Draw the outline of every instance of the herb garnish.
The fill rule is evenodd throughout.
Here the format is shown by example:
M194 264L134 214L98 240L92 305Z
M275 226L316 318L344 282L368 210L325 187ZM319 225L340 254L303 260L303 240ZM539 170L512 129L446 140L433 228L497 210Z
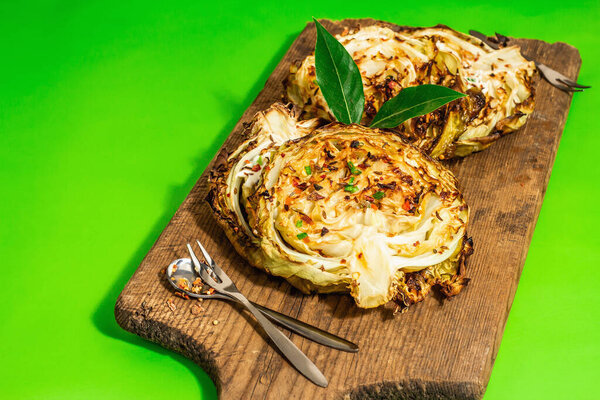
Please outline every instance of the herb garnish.
M402 89L398 95L384 103L370 125L370 127L381 128L392 128L397 126L411 118L427 114L452 101L465 96L465 95L444 86L432 85L427 84L425 85L415 86Z
M317 39L315 49L316 80L329 107L338 121L346 124L359 123L362 117L365 101L361 74L355 62L340 42L327 31L317 20L313 18L317 29Z
M365 101L361 73L351 56L340 42L323 27L314 17L317 33L317 40L315 48L315 63L317 82L330 110L338 121L347 124L360 122L363 114ZM404 88L394 97L383 104L371 123L372 128L393 128L414 117L427 114L452 101L466 95L443 86L428 84Z
M351 173L354 175L358 175L362 173L362 171L355 166L353 162L349 161L348 160L347 164L349 168Z
M347 185L344 187L344 191L351 193L355 193L359 190L357 186L353 185Z

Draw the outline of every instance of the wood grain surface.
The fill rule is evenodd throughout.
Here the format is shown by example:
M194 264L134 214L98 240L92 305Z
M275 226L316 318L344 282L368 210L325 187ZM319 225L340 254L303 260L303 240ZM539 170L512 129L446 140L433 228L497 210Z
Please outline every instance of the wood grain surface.
M499 140L487 150L448 164L457 176L472 211L469 232L474 239L475 253L470 257L466 275L473 280L458 297L444 301L432 294L423 302L409 308L406 313L394 316L390 308L358 309L349 295L303 295L280 278L273 277L249 266L237 254L215 222L205 201L209 165L123 290L116 303L115 314L117 322L125 329L188 357L201 366L214 379L220 399L480 399L484 394L512 302L547 185L572 97L541 80L537 85L536 108L524 128ZM185 244L197 238L202 241L216 260L249 299L359 343L360 351L356 354L336 351L288 333L294 342L323 372L330 382L326 389L311 384L274 350L251 316L233 304L217 300L203 301L204 312L194 316L190 309L199 302L176 297L161 271L174 259L187 256ZM242 123L249 121L255 112L264 109L282 97L284 79L292 62L303 58L314 49L315 29L311 22L301 33L267 81L263 90L243 115L224 145L232 150L241 140ZM564 43L550 44L536 40L514 39L525 53L576 80L581 62L578 50ZM370 25L374 20L347 20L336 22L323 20L323 25L336 34L345 26ZM172 298L176 308L173 312L166 303Z

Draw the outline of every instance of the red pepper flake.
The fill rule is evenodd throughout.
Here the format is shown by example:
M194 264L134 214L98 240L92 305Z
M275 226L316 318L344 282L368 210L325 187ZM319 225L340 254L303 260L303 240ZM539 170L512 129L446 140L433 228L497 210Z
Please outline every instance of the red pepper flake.
M292 201L293 200L289 197L287 197L284 202L284 204L289 206L290 204L291 206Z
M305 182L301 182L303 183L300 183L296 185L295 185L297 189L301 190L302 191L306 190L308 188L308 184Z
M374 210L378 210L378 206L376 204L372 203L371 206L372 209Z
M173 312L175 312L177 308L172 298L169 298L166 302L167 305L169 309Z
M306 237L301 240L305 243L309 243L310 241L309 237Z
M311 225L314 224L313 220L308 216L304 214L301 214L300 217L302 221L306 222L306 223Z
M174 292L175 296L177 296L187 300L189 300L189 296L185 293L181 292Z
M252 168L253 173L254 172L256 172L260 171L261 167L259 164L255 164Z
M409 199L407 198L406 198L402 206L402 208L406 211L410 211L412 207Z
M347 263L346 262L346 259L341 259L340 263L341 262L343 264Z
M201 306L198 304L196 304L192 306L190 310L192 315L196 316L202 313L202 312L206 310Z
M366 195L364 196L365 200L366 200L370 202L374 202L375 199L372 197L368 195Z
M249 164L250 162L250 160L245 160L244 162L245 164Z
M180 289L188 291L190 287L189 281L187 279L183 278L179 278L177 281L177 285Z

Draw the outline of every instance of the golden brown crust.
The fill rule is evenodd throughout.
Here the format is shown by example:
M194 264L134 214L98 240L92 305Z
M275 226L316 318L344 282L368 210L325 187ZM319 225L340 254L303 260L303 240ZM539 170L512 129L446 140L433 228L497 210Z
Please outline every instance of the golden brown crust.
M442 164L421 152L390 132L370 129L363 126L334 123L320 128L320 123L308 121L296 122L294 112L279 103L258 114L246 130L247 140L237 150L220 154L209 176L209 191L206 197L218 222L237 251L252 265L271 274L281 276L304 293L351 292L361 307L374 307L398 297L407 306L423 299L431 286L439 285L447 296L457 294L467 281L460 274L469 241L461 240L468 218L468 209L457 187L456 178ZM371 253L371 232L363 239L350 233L351 240L366 240L351 244L344 254L336 254L355 223L341 221L341 225L328 219L325 211L362 221L368 215L378 221L376 230L369 222L367 228L387 243L388 238L410 232L425 222L435 228L435 239L426 235L412 240L389 244L387 249L400 257L432 257L442 263L430 267L411 265L398 279L390 277L388 293L374 292L373 297L362 297L358 291L362 265L375 265L368 257L380 257ZM290 130L286 140L276 145L270 142L278 134L271 129ZM259 177L250 188L244 183ZM453 253L441 258L444 252Z
M394 300L402 310L412 305L424 300L432 288L439 287L440 293L447 297L451 297L460 293L469 282L470 278L465 277L466 262L468 257L473 253L472 239L465 236L463 249L461 249L459 258L456 264L456 271L446 274L442 276L435 270L435 266L424 270L405 274L399 284L400 290L398 294Z
M441 25L430 28L418 28L398 27L393 31L387 27L376 25L358 29L338 36L339 41L348 48L361 71L365 95L365 110L362 123L368 125L382 105L406 87L427 84L441 85L466 94L464 98L456 100L427 115L414 118L393 129L398 134L435 158L446 159L465 156L473 152L485 149L494 141L522 126L533 109L534 103L533 77L536 70L534 64L524 59L516 46L494 51L477 39ZM284 83L287 89L287 98L303 109L302 118L320 117L335 120L316 83L314 55L310 55L302 61L295 63L290 67L290 74Z

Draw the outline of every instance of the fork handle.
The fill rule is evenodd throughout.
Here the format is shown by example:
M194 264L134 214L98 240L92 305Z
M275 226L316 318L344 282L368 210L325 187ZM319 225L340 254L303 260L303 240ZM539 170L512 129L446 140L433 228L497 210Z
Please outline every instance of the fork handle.
M358 352L358 346L355 344L347 340L323 330L286 315L262 306L253 302L250 303L254 306L266 316L269 320L317 343L339 350L349 352Z
M285 335L280 331L252 304L238 291L226 293L235 299L247 308L254 316L275 345L297 370L315 384L322 387L327 387L328 383L326 378L322 373L306 355Z

